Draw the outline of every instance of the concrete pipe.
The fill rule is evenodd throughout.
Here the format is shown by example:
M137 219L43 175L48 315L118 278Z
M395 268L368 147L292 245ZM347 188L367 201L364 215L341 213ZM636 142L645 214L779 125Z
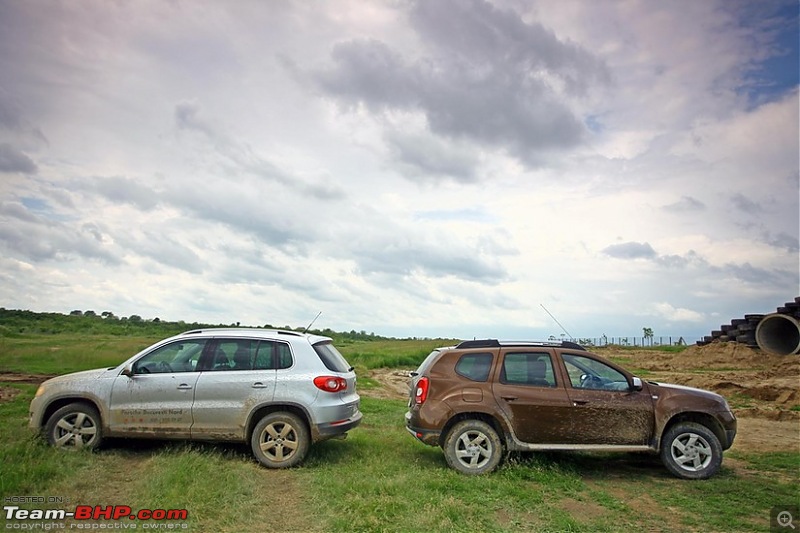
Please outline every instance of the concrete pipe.
M776 313L774 314L766 315L758 324L756 331L756 341L759 348L766 352L778 355L788 355L800 353L800 322L792 316L783 314Z

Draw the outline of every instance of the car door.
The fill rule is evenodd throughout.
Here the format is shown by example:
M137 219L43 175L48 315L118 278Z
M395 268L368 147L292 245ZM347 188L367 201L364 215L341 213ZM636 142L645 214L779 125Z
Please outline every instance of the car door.
M146 435L157 437L189 438L192 421L192 408L196 383L200 374L198 363L208 342L204 339L183 339L160 346L140 358L115 378L112 388L109 409L110 414L109 425L112 434L122 436Z
M247 418L254 407L272 400L275 388L276 372L276 352L281 342L241 339L219 338L214 341L208 357L203 366L207 370L202 372L197 382L193 407L193 416L194 422L191 429L191 438L198 439L244 440Z
M567 391L573 406L573 411L569 418L573 426L572 433L579 443L605 445L648 445L654 429L654 411L653 402L646 385L640 390L633 390L631 382L625 373L605 362L587 355L571 353L562 353L561 357L567 376Z
M517 348L500 350L500 370L493 386L494 395L508 419L517 438L523 442L533 444L550 444L568 442L571 428L568 417L572 404L563 385L556 376L551 352L542 350L521 350Z

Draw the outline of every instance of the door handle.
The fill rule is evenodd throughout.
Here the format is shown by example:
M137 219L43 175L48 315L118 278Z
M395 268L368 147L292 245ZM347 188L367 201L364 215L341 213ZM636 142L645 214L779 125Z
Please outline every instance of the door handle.
M265 388L268 386L261 382L256 382L250 387L255 388Z
M575 400L577 401L573 401L573 405L576 406L581 406L586 405L590 402L583 400Z
M508 402L512 402L518 399L517 397L503 396L502 395L502 399Z
M178 385L177 389L182 390L191 390L192 388L192 386L185 383L181 383L183 384Z

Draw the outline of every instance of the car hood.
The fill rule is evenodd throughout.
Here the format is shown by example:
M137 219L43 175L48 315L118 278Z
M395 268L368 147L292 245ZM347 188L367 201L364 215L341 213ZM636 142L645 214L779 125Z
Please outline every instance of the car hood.
M54 377L44 382L47 384L58 384L73 381L90 381L101 377L112 369L103 368L101 369L96 369L76 372Z
M661 388L679 391L686 394L690 394L707 398L725 403L725 399L720 395L710 391L691 387L674 384L655 382L650 382L650 384Z

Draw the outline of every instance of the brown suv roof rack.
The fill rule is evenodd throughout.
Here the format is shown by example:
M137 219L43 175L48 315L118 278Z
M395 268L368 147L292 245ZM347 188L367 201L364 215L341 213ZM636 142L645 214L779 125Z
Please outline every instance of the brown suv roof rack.
M569 341L554 342L546 341L500 341L496 339L484 339L480 340L473 340L463 341L456 346L457 349L480 348L493 348L509 346L539 346L558 347L586 351L586 348L577 343Z

